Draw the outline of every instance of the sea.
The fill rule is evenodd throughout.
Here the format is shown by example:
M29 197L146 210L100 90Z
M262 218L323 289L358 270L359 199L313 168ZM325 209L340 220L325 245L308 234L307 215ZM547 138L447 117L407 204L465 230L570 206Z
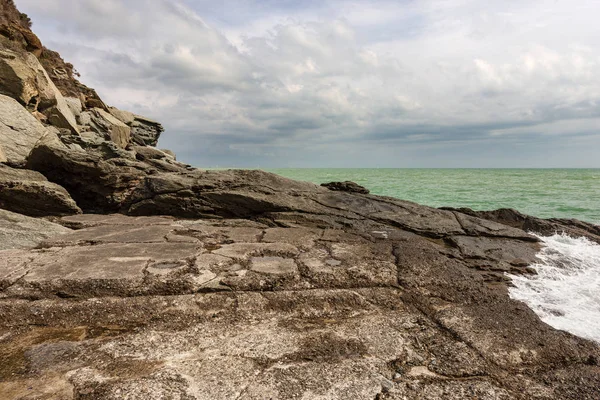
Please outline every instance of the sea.
M266 170L289 178L316 183L351 180L367 188L374 194L389 196L434 207L466 207L476 210L492 210L500 208L514 208L523 213L542 218L573 218L600 225L600 169L327 169L311 168L307 169L272 169ZM570 237L559 232L551 236L538 236L545 245L538 255L539 262L532 266L538 272L535 276L511 276L514 286L510 290L511 297L524 302L545 322L554 327L600 343L600 245L580 237Z

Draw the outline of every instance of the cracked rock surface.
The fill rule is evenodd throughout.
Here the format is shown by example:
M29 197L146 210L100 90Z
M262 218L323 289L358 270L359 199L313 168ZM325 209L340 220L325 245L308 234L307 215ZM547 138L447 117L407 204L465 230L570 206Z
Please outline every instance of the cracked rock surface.
M466 209L436 209L397 199L370 195L369 190L349 181L318 186L259 171L203 171L177 161L173 152L153 148L164 128L156 121L107 106L94 91L75 80L73 66L42 45L12 1L0 1L0 157L0 400L185 400L200 399L409 400L600 399L600 346L544 324L525 304L509 299L507 274L532 274L540 242L527 232L548 233L562 231L600 243L600 227L573 220L542 220L510 210L483 212Z
M76 215L55 220L72 229L39 241L35 249L13 249L0 251L0 390L3 399L485 399L598 399L600 347L593 343L547 326L525 305L508 297L503 267L515 273L529 273L526 266L540 246L523 232L474 218L459 222L450 212L442 235L419 234L394 226L357 219L352 227L340 227L339 221L316 214L288 212L255 219L177 219L173 217L135 217L120 215Z

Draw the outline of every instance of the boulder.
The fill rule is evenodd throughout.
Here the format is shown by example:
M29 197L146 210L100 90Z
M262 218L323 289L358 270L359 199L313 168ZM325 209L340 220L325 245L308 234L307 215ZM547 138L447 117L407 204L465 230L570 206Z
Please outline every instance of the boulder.
M89 111L82 112L79 119L81 125L89 127L91 130L104 136L104 139L111 140L123 149L126 148L130 141L131 135L131 128L113 116L102 109L98 108L94 108Z
M30 248L37 245L42 241L51 237L71 232L71 230L60 225L38 218L33 218L6 210L0 209L0 250ZM5 254L5 258L0 260L0 264L5 260L10 262L10 254Z
M99 153L103 159L119 158L123 158L132 160L136 160L136 153L133 151L124 150L111 140L106 140L103 135L95 132L82 132L79 136L71 135L62 135L60 138L62 142L71 148L83 150L87 150Z
M112 106L109 110L111 114L125 124L131 127L131 142L141 146L156 146L159 138L164 129L160 123L139 115L130 112L117 109Z
M119 157L109 158L100 151L92 149L84 150L70 149L60 141L56 135L48 135L37 143L27 158L26 168L41 172L51 181L61 185L69 192L78 205L88 212L108 213L118 211L130 192L148 172L150 166L133 160Z
M57 104L53 106L44 113L48 117L48 121L53 125L60 128L68 129L74 134L78 134L79 132L75 118L67 104L62 97L57 97Z
M78 130L75 118L64 98L36 57L29 53L20 53L7 50L1 50L0 55L0 92L15 99L32 112L39 111L46 115L50 123L60 128L65 128L77 134Z
M139 146L135 145L131 147L136 153L136 157L142 161L149 160L171 158L168 154L161 150L159 150L153 147L143 146Z
M131 124L132 129L131 138L132 142L139 145L156 146L160 136L164 130L163 126L157 122L141 116L135 115L135 121Z
M34 217L47 216L61 216L81 213L81 210L65 189L58 185L49 181L41 174L37 172L29 170L16 169L0 164L0 208L26 215Z
M0 144L4 151L5 157L8 162L19 163L24 161L36 143L48 130L30 113L20 104L14 99L0 94Z
M33 68L26 63L27 54L21 54L5 49L0 51L0 94L12 97L18 101L24 106L28 106L33 110L37 109L37 105L39 101L38 76Z

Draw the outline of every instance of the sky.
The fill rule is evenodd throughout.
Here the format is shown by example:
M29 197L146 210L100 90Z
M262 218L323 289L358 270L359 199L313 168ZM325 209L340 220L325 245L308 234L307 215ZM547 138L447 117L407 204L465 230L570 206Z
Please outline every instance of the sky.
M106 103L156 119L166 127L158 147L173 149L180 160L199 167L334 167L415 168L600 167L600 3L596 0L395 0L347 1L329 0L16 0L17 7L31 17L34 30L46 46L57 51L79 71L83 83L96 89Z

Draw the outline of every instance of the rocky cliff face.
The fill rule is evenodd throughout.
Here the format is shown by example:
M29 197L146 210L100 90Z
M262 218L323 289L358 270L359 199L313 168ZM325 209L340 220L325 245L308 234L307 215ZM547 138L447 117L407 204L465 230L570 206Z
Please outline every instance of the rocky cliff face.
M1 0L0 5L0 95L7 96L0 99L0 106L5 110L0 129L0 156L10 162L17 163L24 161L23 156L29 153L34 142L47 132L59 135L78 135L82 133L93 133L103 139L109 140L124 148L131 144L155 146L163 129L160 124L143 117L107 106L99 97L95 91L80 83L76 78L73 66L62 59L59 54L44 47L37 36L31 31L29 18L17 10L12 0ZM13 107L11 99L15 100L45 126L28 129L29 142L14 143L20 140L21 133L13 133L15 125L6 119L7 114L12 113L9 107Z
M508 297L508 273L528 275L541 244L525 231L564 231L600 242L600 228L577 221L536 219L511 210L476 212L466 209L436 209L392 198L375 196L352 182L330 183L322 187L258 171L202 171L178 162L172 153L154 148L162 129L159 123L105 105L73 78L72 67L58 79L54 66L65 62L36 42L25 17L7 0L1 4L0 95L0 378L0 399L505 399L598 399L600 384L600 347L595 343L556 330L541 322L527 306Z

